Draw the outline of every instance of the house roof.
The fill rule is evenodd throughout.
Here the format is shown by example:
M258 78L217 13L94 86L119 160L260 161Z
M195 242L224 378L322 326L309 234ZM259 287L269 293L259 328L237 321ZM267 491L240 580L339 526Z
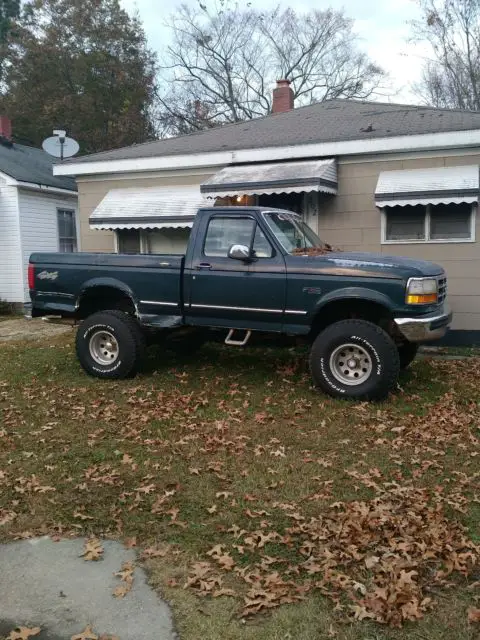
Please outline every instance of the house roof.
M57 177L53 175L53 167L56 159L50 156L41 149L36 148L14 143L12 144L11 143L0 143L0 171L21 182L26 182L51 187L59 188L74 191L78 190L74 178L64 177Z
M421 134L461 131L480 129L480 112L460 110L341 99L334 99L295 109L288 112L273 114L245 122L226 125L209 130L172 138L155 141L75 158L65 162L82 163L115 160L143 158L273 147L282 147L318 143L358 140L364 140Z

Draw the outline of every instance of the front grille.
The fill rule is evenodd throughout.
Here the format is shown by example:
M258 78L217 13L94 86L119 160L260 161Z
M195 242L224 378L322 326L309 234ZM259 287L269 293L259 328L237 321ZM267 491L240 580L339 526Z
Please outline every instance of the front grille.
M446 298L447 292L447 278L445 277L439 277L438 279L437 277L438 287L438 301L440 304L444 302Z

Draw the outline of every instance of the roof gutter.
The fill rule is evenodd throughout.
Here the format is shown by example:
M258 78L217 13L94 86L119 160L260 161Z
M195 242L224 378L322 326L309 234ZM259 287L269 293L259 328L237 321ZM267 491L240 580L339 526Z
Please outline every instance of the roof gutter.
M32 190L48 193L66 195L78 197L78 192L75 190L71 190L39 184L20 181L16 181L16 186L27 189Z
M49 193L68 195L78 197L78 192L75 190L71 190L34 183L20 181L5 173L0 171L0 178L4 179L6 185L11 186Z
M195 154L160 156L131 159L107 160L95 160L83 162L68 162L54 166L53 173L57 176L71 176L149 171L167 169L189 169L193 168L223 166L231 164L262 162L276 160L315 158L349 155L366 155L380 153L410 152L414 151L474 147L480 147L480 129L475 130L443 132L358 140L318 143L299 145Z

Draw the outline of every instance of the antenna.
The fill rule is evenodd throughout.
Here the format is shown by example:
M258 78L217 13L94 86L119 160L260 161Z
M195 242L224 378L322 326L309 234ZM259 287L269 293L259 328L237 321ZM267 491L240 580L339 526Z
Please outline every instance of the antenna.
M66 136L66 131L62 130L53 130L53 136L46 138L41 145L45 152L62 160L75 155L79 150L79 145L75 139Z

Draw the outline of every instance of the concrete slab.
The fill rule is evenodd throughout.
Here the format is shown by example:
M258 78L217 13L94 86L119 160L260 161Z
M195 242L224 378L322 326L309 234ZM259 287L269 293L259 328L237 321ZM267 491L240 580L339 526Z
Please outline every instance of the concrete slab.
M135 560L135 553L117 542L103 541L103 559L99 561L85 561L81 556L85 539L65 540L56 543L47 537L35 539L0 545L0 638L18 625L31 627L38 626L43 630L34 640L70 640L71 636L80 633L89 623L96 634L109 634L118 636L122 640L174 640L178 637L174 631L169 608L147 584L145 572L140 567L135 567L133 589L123 598L113 598L112 591L122 582L112 574L120 570L123 562Z
M27 320L21 317L17 317L10 319L0 321L0 342L28 340L38 340L47 337L54 336L69 332L73 333L72 327L67 325L61 325L49 323L41 319L37 319Z

